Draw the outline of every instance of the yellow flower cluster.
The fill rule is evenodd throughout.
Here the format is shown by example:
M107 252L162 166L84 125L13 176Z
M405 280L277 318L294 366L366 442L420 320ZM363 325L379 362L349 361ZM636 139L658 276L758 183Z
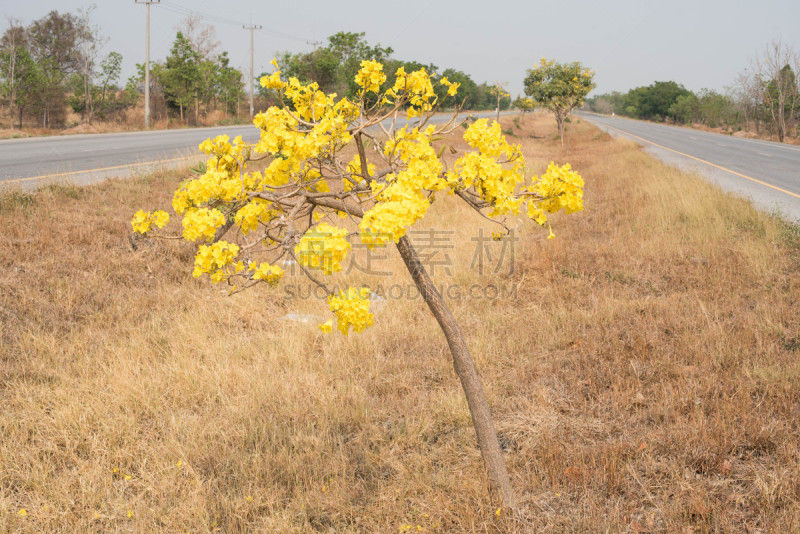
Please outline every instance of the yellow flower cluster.
M151 230L152 226L163 228L169 221L169 216L166 212L159 210L152 212L146 212L143 210L139 210L135 213L131 222L133 231L138 233L145 234Z
M346 239L347 233L345 229L335 227L327 223L323 223L316 227L309 229L303 236L295 248L295 254L299 263L309 269L321 270L328 275L341 270L341 263L351 246Z
M431 77L424 68L407 74L402 66L396 72L396 81L393 87L386 92L387 96L394 97L398 97L404 94L407 96L410 106L407 111L407 116L410 118L420 116L424 113L431 110L436 97L431 81Z
M369 299L370 291L366 288L355 288L351 287L344 291L340 291L338 295L332 295L328 297L328 302L330 310L335 314L339 330L344 334L347 335L351 326L355 332L359 333L373 324L374 316L369 310L370 301ZM325 332L324 324L319 327Z
M243 234L247 235L249 232L257 229L259 222L266 223L278 213L269 209L267 202L260 199L254 199L238 210L234 217L234 221L240 228Z
M294 102L296 114L306 121L314 120L318 121L309 129L302 129L297 119L286 109L274 107L255 116L254 124L261 129L261 139L254 147L257 152L279 155L284 158L289 172L299 172L300 162L324 155L333 146L341 147L353 139L347 131L349 123L358 113L358 107L344 99L334 103L332 98L336 95L325 95L321 92L311 88L317 85L303 86L290 83L285 93L295 95ZM293 77L292 82L298 82Z
M398 131L393 139L385 143L384 154L400 168L400 172L387 175L387 185L383 187L377 183L373 185L374 190L379 191L376 204L365 213L360 225L362 242L369 245L384 244L387 237L397 242L415 222L425 215L430 204L425 191L439 191L448 185L440 176L442 169L442 164L431 144L431 137L435 129L431 126L423 131L416 128L410 131L405 128Z
M280 78L281 71L277 71L270 75L266 75L260 78L259 82L262 87L279 91L283 89L286 85Z
M202 142L198 147L200 151L208 155L224 156L230 154L234 148L229 141L231 139L226 135L217 136L212 140L209 138Z
M327 110L333 107L334 101L336 94L327 95L323 92L319 91L319 87L317 83L313 82L307 85L302 84L297 78L292 77L284 89L285 95L292 100L296 113L306 121L317 121L321 119Z
M198 208L191 208L186 211L182 221L184 239L192 242L202 238L210 239L213 238L218 228L225 224L225 216L218 209Z
M528 216L543 226L546 220L545 212L553 213L561 209L568 213L572 213L583 210L583 191L584 181L579 174L572 170L570 165L566 164L560 167L551 162L546 171L540 178L534 177L534 183L526 189L544 199L536 203L532 201L528 203Z
M254 191L258 184L259 174L240 173L244 170L240 162L249 154L251 147L238 136L230 144L228 136L217 136L214 140L208 139L199 145L200 150L211 156L206 165L206 171L196 179L190 180L181 185L175 192L172 203L173 208L178 214L182 214L191 208L200 207L207 203L218 200L224 202L232 202L243 197L243 191Z
M223 269L227 266L232 265L241 248L237 245L223 241L219 241L210 245L201 245L198 249L195 259L195 264L193 275L197 279L203 274L210 274L213 282L217 283L225 279L231 273L226 273ZM233 265L233 272L240 272L245 268L241 261Z
M524 181L524 171L525 161L519 145L509 145L502 134L500 126L497 122L492 122L491 127L486 119L480 119L469 126L463 137L476 152L468 153L457 160L452 170L447 173L448 184L457 189L473 188L484 200L493 206L490 215L517 214L522 200L515 195L516 186Z
M249 262L248 271L252 271L252 279L257 280L265 280L269 285L274 286L278 284L284 272L281 268L267 263L256 264L255 262Z
M360 64L360 69L355 78L355 82L366 92L379 93L380 87L386 80L386 76L383 70L383 65L377 61L369 60L363 60Z
M440 85L441 84L445 86L448 87L448 96L455 96L461 84L456 82L450 82L447 77L443 76L440 81Z

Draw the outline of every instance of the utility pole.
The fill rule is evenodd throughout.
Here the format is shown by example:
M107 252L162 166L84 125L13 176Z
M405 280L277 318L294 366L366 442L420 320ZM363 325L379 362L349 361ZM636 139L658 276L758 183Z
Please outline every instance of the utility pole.
M254 69L253 65L254 49L254 31L257 29L261 29L264 27L260 25L243 25L243 29L247 29L250 30L250 81L249 85L250 91L250 117L254 118Z
M306 43L312 45L314 48L314 52L316 52L318 48L318 45L323 44L319 41L313 40L315 41L306 41Z
M135 0L136 4L146 4L146 50L145 73L145 129L149 129L150 125L150 51L150 4L160 4L160 0Z

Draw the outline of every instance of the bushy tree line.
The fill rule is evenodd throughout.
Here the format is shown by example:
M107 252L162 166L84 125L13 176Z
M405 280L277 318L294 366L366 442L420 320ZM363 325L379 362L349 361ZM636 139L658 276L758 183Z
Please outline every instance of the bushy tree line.
M733 127L741 124L743 116L733 96L705 89L695 93L672 81L658 81L648 86L632 89L625 93L615 92L599 95L587 100L589 107L596 111L604 113L613 113L634 118L658 121L671 121L679 123L703 123L710 127L726 126Z
M476 83L468 73L451 68L440 69L437 65L396 59L392 57L394 50L390 47L384 47L379 44L371 45L366 41L364 33L340 32L328 37L326 45L309 52L285 52L279 56L278 60L282 73L289 77L294 77L303 83L316 82L324 93L335 93L340 97L356 98L360 89L355 82L355 77L363 60L372 60L381 62L384 66L388 84L394 84L397 70L402 67L405 72L412 72L424 67L429 74L436 74L435 80L446 78L450 81L460 84L458 104L463 105L463 109L478 110L496 109L498 102L497 94L492 92L495 84ZM452 102L452 99L446 99L447 86L434 82L433 87L439 102ZM510 96L506 95L499 100L500 109L504 110L510 108L511 102ZM266 98L275 98L270 89L261 89L260 94Z
M12 126L22 127L23 122L54 128L65 126L69 108L81 115L82 122L90 123L97 119L113 119L141 101L145 80L144 64L137 64L137 74L129 78L125 87L119 86L122 58L116 51L100 56L105 41L90 23L90 10L73 14L54 11L27 26L12 22L0 39L0 97L12 119ZM168 55L164 61L151 62L150 84L151 102L154 117L162 119L173 117L189 124L197 124L212 111L222 110L226 116L237 115L246 93L243 73L231 65L227 52L218 52L219 43L214 41L214 28L201 23L197 18L189 17L180 26ZM354 98L360 91L354 80L363 60L377 60L385 65L389 83L394 83L398 68L410 72L424 68L438 80L445 78L460 85L458 105L470 110L508 109L512 101L507 94L498 95L495 84L477 83L467 73L451 68L439 69L436 65L393 59L393 48L369 44L362 33L340 32L329 37L325 46L309 52L285 52L278 58L285 76L298 78L303 83L317 82L323 92ZM275 103L275 95L261 87L259 108ZM446 99L447 86L436 83L434 89L439 102L447 102L452 109L452 99Z
M124 111L138 104L144 91L144 64L137 65L137 74L129 78L124 88L120 84L122 55L113 51L101 56L105 40L90 22L91 8L76 14L54 11L27 26L12 21L0 38L0 99L7 110L13 126L21 128L24 122L52 128L65 127L69 109L81 115L81 121L119 119ZM218 43L213 42L213 28L199 24L197 19L191 17L183 22L166 61L151 63L151 91L163 118L174 115L188 122L198 122L202 114L221 108L227 113L235 113L238 100L244 95L243 73L231 66L227 52L216 53Z
M120 75L122 56L114 51L101 58L100 53L104 40L95 27L90 25L91 9L73 14L54 11L26 26L12 20L0 39L0 98L7 109L12 122L21 128L24 119L44 127L60 127L64 125L69 106L80 115L85 123L97 118L106 118L132 105L139 96L133 92L119 91L117 84Z
M227 51L217 53L217 43L209 43L207 38L199 37L190 22L184 22L184 31L178 31L168 56L163 62L151 63L151 97L166 104L160 115L175 115L183 122L197 125L202 117L213 111L222 110L226 116L239 114L239 102L244 98L244 84L242 72L231 65ZM144 85L144 65L138 65L138 75L134 81L139 87ZM211 27L205 27L205 36L214 35Z
M797 52L780 41L774 41L753 59L750 67L741 73L730 87L723 93L706 89L694 93L674 81L656 82L648 86L632 89L625 93L615 92L599 95L587 100L588 108L601 113L613 113L634 118L688 124L702 124L712 128L720 127L729 132L747 129L759 133L764 127L782 143L787 136L799 137L798 124L800 120L800 92L798 88L798 75L800 64Z

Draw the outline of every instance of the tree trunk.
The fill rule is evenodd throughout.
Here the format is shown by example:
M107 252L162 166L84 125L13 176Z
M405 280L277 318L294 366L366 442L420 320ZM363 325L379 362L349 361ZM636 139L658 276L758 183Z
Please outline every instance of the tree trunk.
M435 287L408 238L404 236L397 243L397 248L420 293L442 329L450 349L455 370L461 382L469 407L479 446L492 489L499 492L504 508L515 508L515 499L496 432L482 386L476 369L460 328L445 303L441 295Z
M84 122L91 122L89 106L90 95L89 94L89 79L88 75L84 75L84 109L83 118Z
M16 49L15 47L11 49L10 81L9 104L9 108L10 128L13 129L13 122L14 102L16 90L15 70L16 60Z

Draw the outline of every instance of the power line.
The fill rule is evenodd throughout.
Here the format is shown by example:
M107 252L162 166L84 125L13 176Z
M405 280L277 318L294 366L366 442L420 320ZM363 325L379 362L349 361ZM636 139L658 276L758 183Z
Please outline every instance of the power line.
M171 0L168 2L165 0L162 5L168 10L174 13L182 15L196 15L210 22L215 22L219 24L226 24L240 26L246 25L244 22L197 10L180 5ZM291 34L275 29L262 27L261 29L270 35L303 42L311 41L308 37L303 37Z

